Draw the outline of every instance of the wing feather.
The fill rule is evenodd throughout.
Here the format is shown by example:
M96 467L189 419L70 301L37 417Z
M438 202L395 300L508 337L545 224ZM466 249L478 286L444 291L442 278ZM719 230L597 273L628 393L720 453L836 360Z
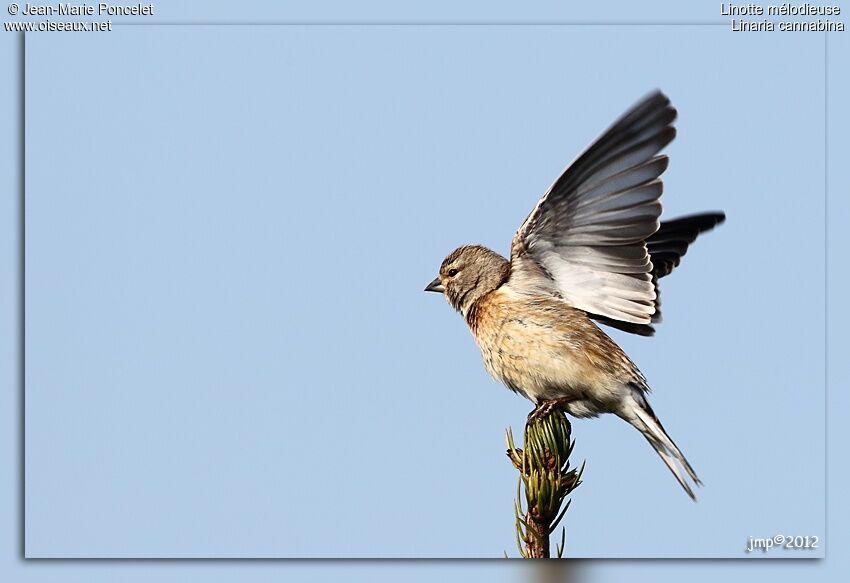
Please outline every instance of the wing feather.
M674 122L677 113L663 93L655 92L641 101L618 120L568 167L547 191L515 235L512 246L510 286L520 291L537 292L544 290L557 295L575 307L602 318L639 325L649 324L655 311L656 292L650 255L646 242L658 229L663 187L659 177L667 169L668 159L658 154L675 136Z

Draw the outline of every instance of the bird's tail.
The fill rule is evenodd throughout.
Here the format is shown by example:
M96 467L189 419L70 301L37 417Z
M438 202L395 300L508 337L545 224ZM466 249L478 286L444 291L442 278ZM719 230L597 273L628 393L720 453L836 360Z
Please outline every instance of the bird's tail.
M636 389L632 388L631 393L619 415L642 433L674 475L678 482L690 497L696 502L696 498L692 489L681 472L682 468L696 485L702 485L694 470L682 453L666 432L642 393Z

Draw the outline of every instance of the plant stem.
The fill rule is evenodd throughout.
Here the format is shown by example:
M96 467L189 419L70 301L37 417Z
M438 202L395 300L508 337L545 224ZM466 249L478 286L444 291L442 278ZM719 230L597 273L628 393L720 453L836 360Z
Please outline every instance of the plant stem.
M515 505L515 516L518 548L524 558L550 558L550 537L560 523L569 505L565 498L579 485L583 466L578 470L570 469L569 459L573 446L571 439L571 426L564 413L559 407L537 408L529 417L524 432L524 449L515 447L511 429L507 431L507 455L520 473L520 484L525 493L523 498L519 493ZM563 552L563 544L559 544L556 551L559 558ZM525 502L523 511L522 497Z

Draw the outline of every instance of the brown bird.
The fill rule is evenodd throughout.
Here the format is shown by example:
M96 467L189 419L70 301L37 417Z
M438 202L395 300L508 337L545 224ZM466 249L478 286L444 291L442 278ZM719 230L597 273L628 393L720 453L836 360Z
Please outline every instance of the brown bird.
M698 235L725 221L723 212L711 212L661 222L662 174L668 166L668 158L658 153L674 139L676 111L664 94L655 91L623 115L563 172L533 209L512 240L510 261L481 245L461 246L444 259L438 275L424 290L443 293L451 305L463 315L482 354L486 369L499 381L537 404L534 414L556 406L579 418L613 412L642 432L692 500L694 494L682 471L697 485L702 485L688 461L670 438L647 401L648 384L640 370L594 320L639 335L653 335L653 324L660 321L658 279L671 273Z

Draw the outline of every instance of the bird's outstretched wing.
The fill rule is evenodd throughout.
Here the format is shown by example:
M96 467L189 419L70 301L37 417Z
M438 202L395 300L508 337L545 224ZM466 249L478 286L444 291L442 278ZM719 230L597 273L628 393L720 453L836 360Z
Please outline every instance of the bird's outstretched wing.
M717 211L681 217L661 223L659 230L646 240L646 244L653 266L653 274L658 278L668 275L679 265L681 257L685 255L690 244L694 242L701 233L708 231L721 224L725 221L725 213Z
M508 286L522 292L556 294L571 305L605 321L649 326L656 311L653 267L646 241L659 229L662 183L659 177L668 166L668 158L657 154L675 138L675 112L665 94L654 92L643 99L622 116L571 164L548 190L514 236L511 252L511 271Z
M680 217L669 221L662 221L658 230L646 240L646 245L652 264L652 275L656 293L655 310L650 320L656 324L661 321L661 299L658 279L670 274L678 265L690 246L701 233L708 231L725 222L725 213L718 211ZM636 324L607 319L599 316L593 315L596 320L625 331L645 336L651 336L656 331L652 325Z

